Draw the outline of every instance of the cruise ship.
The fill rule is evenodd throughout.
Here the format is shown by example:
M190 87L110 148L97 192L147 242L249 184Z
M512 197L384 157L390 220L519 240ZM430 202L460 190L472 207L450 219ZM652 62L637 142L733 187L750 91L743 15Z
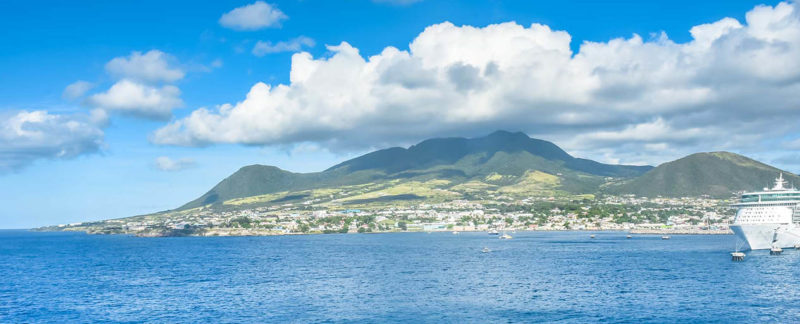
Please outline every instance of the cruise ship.
M772 188L766 188L762 191L756 192L749 192L742 194L740 201L732 206L738 208L734 221L730 228L740 239L744 241L749 249L769 249L773 247L787 248L800 244L800 191L793 187L788 187L781 172Z

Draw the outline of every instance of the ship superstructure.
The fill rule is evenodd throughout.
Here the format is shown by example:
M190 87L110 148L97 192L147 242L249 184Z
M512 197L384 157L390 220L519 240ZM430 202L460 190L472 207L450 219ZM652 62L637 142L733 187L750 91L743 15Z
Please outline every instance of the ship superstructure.
M732 206L738 208L735 219L731 227L735 234L746 243L750 249L769 249L773 247L792 247L800 243L800 191L792 186L787 186L787 182L781 173L775 181L774 186L757 192L747 192L741 195L740 201Z

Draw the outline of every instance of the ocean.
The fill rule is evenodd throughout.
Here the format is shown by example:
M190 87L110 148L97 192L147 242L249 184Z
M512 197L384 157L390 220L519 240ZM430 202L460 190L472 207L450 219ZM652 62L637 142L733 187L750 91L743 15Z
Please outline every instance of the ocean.
M770 256L768 251L750 251L743 262L732 262L729 253L735 248L735 236L672 236L671 240L641 235L626 240L624 232L516 232L509 241L482 233L431 233L349 234L257 237L225 237L141 238L118 235L88 235L80 233L42 233L23 231L0 231L0 323L145 322L180 323L348 322L461 323L572 322L683 322L797 322L800 318L800 251L786 249L781 256Z

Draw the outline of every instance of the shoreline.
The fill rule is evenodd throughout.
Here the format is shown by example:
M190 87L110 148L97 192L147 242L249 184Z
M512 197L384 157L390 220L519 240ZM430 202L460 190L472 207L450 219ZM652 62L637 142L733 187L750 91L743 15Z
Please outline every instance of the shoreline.
M153 232L139 233L104 233L92 232L85 230L72 229L54 230L33 228L26 230L32 232L80 232L90 235L126 235L145 238L166 237L240 237L273 236L314 235L345 234L378 234L401 233L450 233L454 232L461 233L489 233L485 230L464 230L460 231L448 230L424 231L393 231L371 232L357 233L359 232L335 233L314 232L304 233L282 233L266 230L238 229L196 233L181 233L176 235L176 233ZM728 229L713 230L691 229L643 229L557 229L535 230L510 230L514 232L585 232L589 233L594 232L616 232L640 235L733 235L733 232Z

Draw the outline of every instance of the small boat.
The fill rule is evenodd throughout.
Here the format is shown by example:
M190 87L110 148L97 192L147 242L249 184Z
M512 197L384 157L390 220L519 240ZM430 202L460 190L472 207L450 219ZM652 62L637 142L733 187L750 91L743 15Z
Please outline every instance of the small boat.
M631 239L632 237L632 235L626 235L627 240L628 239Z
M452 234L456 235L461 234L457 231L453 231Z
M488 253L492 251L488 248L488 247L484 247L482 250L482 253Z
M744 253L739 251L742 245L743 245L740 240L737 239L736 245L736 249L735 251L731 253L732 261L743 261L745 257Z
M665 235L660 238L663 240L669 240L670 238L670 236Z
M594 239L596 237L594 236L596 235L592 234L591 233L590 238Z
M489 231L488 234L491 235L499 235L499 232L496 230L493 229Z
M500 239L512 239L512 236L509 235L505 233L498 238Z

